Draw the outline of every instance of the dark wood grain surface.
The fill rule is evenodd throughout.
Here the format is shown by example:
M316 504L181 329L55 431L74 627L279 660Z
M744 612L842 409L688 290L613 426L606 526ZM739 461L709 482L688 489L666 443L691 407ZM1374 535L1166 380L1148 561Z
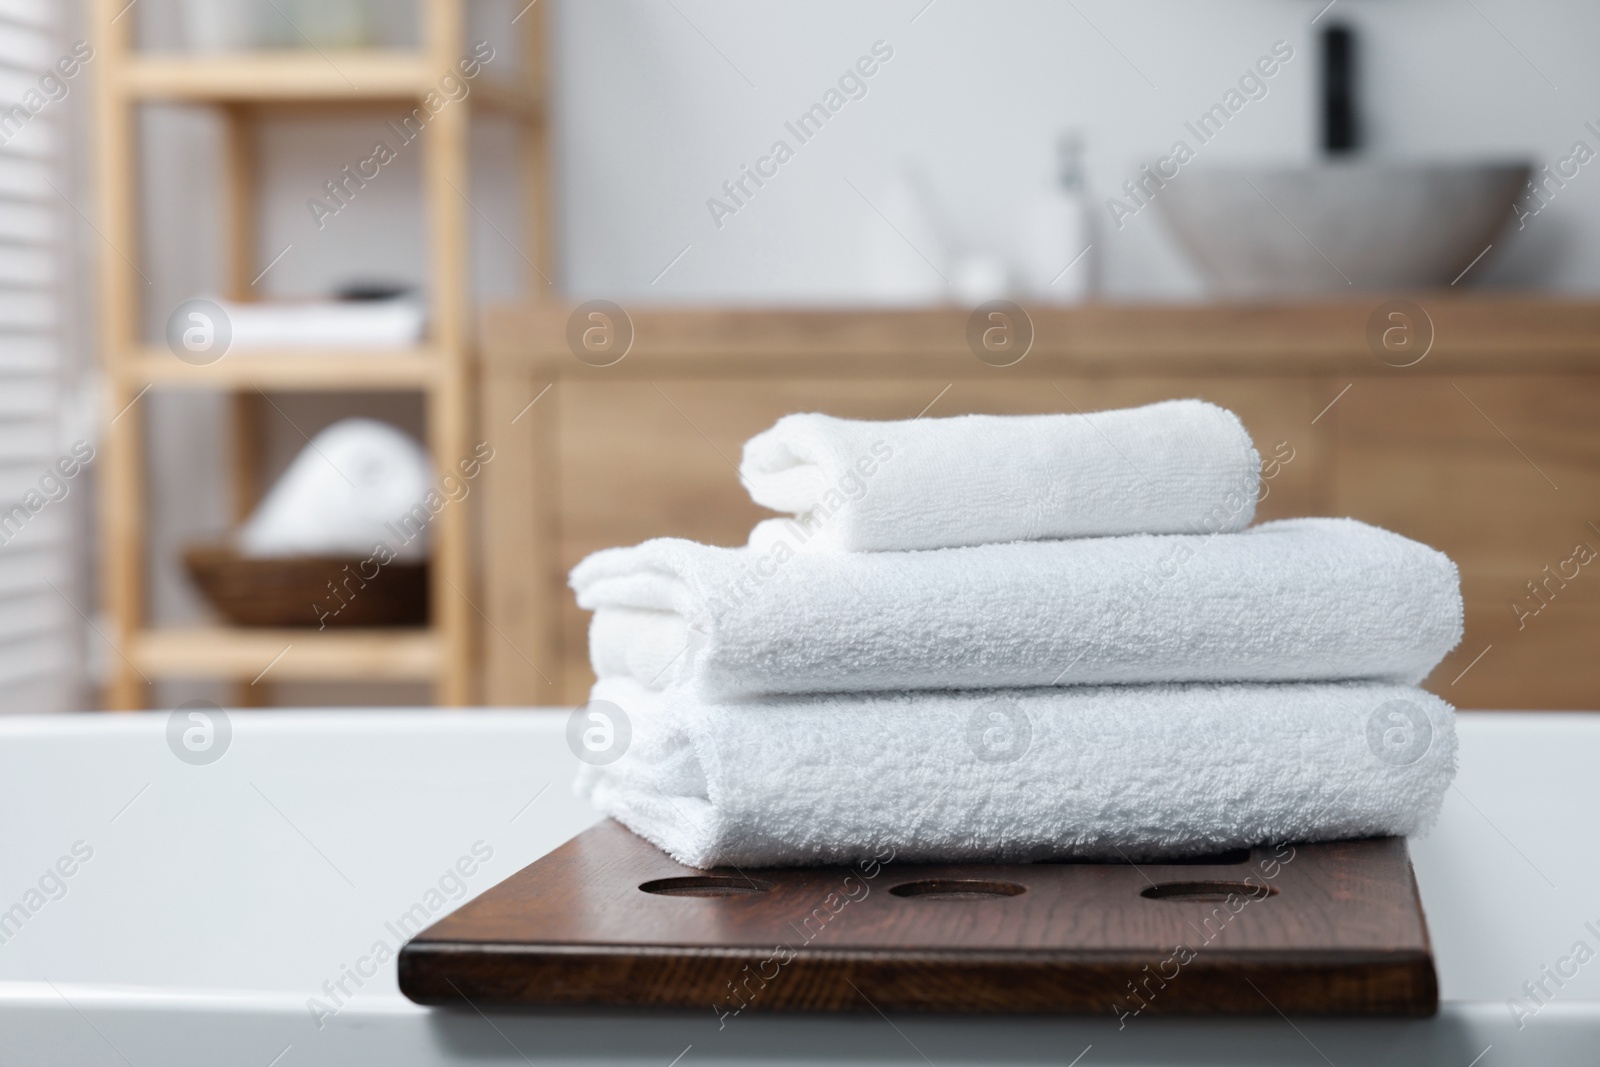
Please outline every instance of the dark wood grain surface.
M604 821L419 934L399 956L401 991L420 1003L688 1007L719 1010L908 1010L1004 1013L1286 1013L1427 1015L1437 1008L1437 989L1427 933L1403 839L1267 847L1183 863L982 865L906 864L890 856L851 866L701 872L685 867L614 822Z

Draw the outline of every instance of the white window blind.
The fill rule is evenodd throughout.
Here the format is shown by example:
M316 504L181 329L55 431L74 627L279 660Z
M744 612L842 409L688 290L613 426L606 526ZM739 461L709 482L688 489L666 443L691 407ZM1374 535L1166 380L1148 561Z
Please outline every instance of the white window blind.
M81 586L73 581L76 519L90 489L85 469L65 478L57 465L73 448L62 426L64 355L62 288L70 248L62 144L68 111L88 98L87 70L75 78L42 81L70 46L56 22L63 13L59 0L0 0L0 712L55 711L72 691L68 679L80 669L77 606L85 608Z

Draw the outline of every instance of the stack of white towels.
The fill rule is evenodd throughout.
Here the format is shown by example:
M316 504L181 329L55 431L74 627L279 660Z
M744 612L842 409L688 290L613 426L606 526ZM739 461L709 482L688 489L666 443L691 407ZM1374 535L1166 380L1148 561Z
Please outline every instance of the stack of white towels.
M628 750L609 765L584 768L578 788L601 809L691 867L841 863L887 854L915 861L1029 861L1072 858L1148 859L1275 842L1413 834L1432 822L1455 770L1454 710L1416 686L1461 639L1462 610L1457 569L1441 552L1351 519L1294 519L1250 527L1260 487L1261 460L1235 414L1189 399L1091 414L867 422L792 414L746 444L740 474L755 501L792 517L765 521L739 549L666 538L590 555L570 575L580 606L592 610L593 699L620 706L632 724Z

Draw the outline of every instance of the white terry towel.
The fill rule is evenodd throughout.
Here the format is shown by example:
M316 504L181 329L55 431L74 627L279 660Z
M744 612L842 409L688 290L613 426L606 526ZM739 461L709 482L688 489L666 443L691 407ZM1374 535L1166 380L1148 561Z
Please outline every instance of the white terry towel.
M427 556L428 528L414 514L430 492L432 479L430 457L416 440L389 424L365 418L349 418L328 426L306 445L267 494L238 533L240 553L252 557L368 555L380 544L388 545L396 559L417 560ZM419 514L432 518L425 506Z
M1456 767L1454 711L1436 696L1410 687L1376 684L1180 685L788 697L743 704L703 705L686 697L651 693L629 682L600 682L592 695L621 707L631 718L632 738L623 756L605 767L585 767L576 787L598 807L691 867L840 863L893 854L898 861L1032 861L1070 857L1137 860L1283 842L1415 834L1431 826Z
M232 345L241 349L255 347L297 347L349 349L352 354L366 352L381 358L388 349L414 344L423 338L427 322L423 306L414 299L400 297L392 299L240 302L218 301L230 323Z
M596 611L590 634L591 660L599 677L625 676L657 689L683 685L712 700L768 694L1182 681L1382 680L1418 683L1461 638L1462 608L1456 567L1445 555L1404 537L1348 519L1296 519L1265 524L1241 534L1149 536L1002 544L924 552L763 554L666 538L596 553L579 564L570 575L580 607Z
M1146 533L1228 532L1245 528L1253 518L1260 476L1259 458L1247 432L1232 412L1199 400L1174 400L1138 408L1086 414L1025 416L968 416L888 422L846 420L819 414L791 414L746 443L739 473L756 503L793 515L807 546L849 551L926 549L1025 540Z

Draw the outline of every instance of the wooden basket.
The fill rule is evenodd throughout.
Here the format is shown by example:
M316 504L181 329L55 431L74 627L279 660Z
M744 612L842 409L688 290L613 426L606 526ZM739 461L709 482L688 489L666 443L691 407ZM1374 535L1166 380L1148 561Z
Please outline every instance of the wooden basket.
M256 627L353 627L426 626L428 619L428 564L392 562L379 568L375 560L350 557L249 558L222 544L199 544L185 549L184 561L190 575L219 613L233 625Z

